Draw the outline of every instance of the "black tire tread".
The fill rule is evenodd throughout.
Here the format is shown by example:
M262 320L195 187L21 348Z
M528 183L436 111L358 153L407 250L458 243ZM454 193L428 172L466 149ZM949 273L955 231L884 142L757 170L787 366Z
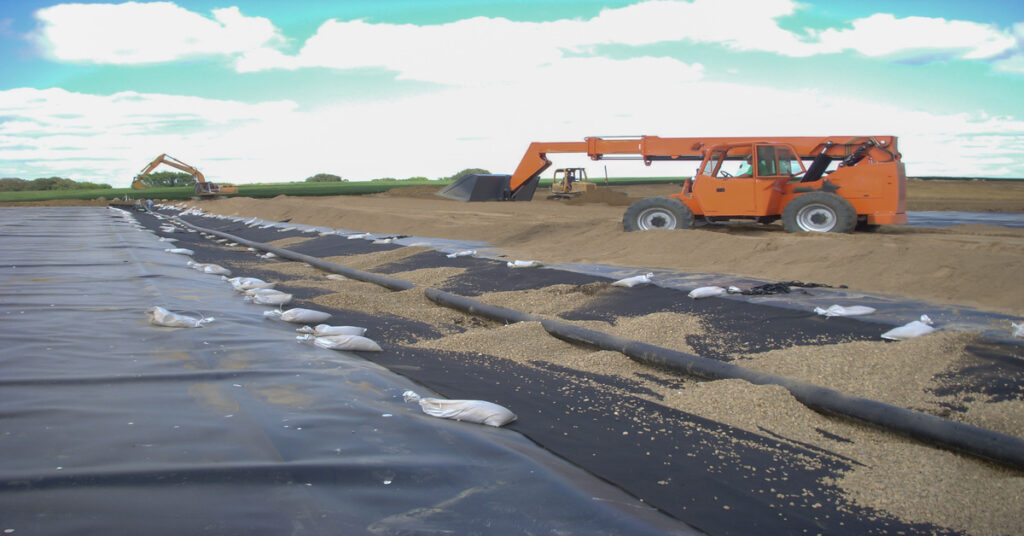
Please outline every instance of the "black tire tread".
M804 232L797 223L797 215L802 208L810 204L817 203L827 205L835 211L837 218L837 225L829 232L842 233L852 233L857 224L857 213L848 200L835 194L826 192L809 192L798 197L787 204L782 213L783 226L788 233Z
M689 229L693 227L694 218L692 210L678 199L667 197L652 197L640 200L629 207L626 211L623 217L623 227L627 232L638 231L642 230L637 223L639 215L644 211L650 208L663 208L671 211L675 214L677 222L676 229Z

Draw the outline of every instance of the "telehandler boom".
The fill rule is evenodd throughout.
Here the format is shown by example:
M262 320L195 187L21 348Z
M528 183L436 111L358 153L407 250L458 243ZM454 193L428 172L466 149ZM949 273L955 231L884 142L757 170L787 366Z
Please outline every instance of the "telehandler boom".
M641 200L628 209L622 221L626 231L691 228L696 221L722 221L741 218L767 223L782 219L787 231L848 232L884 224L905 223L906 176L895 136L757 137L664 138L653 136L632 137L589 137L581 142L532 142L513 175L484 175L464 177L440 192L443 196L463 201L492 200L531 200L541 173L551 165L548 153L585 153L593 160L634 159L649 165L656 161L702 161L695 176L685 180L681 193Z
M197 169L167 154L161 154L140 171L134 178L131 187L135 189L144 189L149 187L142 180L161 164L165 164L190 174L196 179L194 195L201 198L211 198L223 195L231 195L239 193L237 187L229 184L217 184L206 181L205 176Z

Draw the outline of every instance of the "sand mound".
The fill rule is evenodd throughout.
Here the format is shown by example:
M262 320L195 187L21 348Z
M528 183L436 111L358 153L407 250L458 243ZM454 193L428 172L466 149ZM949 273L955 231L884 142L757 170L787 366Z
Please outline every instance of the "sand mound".
M789 234L776 224L715 226L692 230L625 233L621 224L624 208L607 203L678 192L678 185L658 184L605 190L576 202L537 200L526 203L462 203L434 196L432 186L406 186L386 196L345 196L259 200L243 198L204 201L201 206L211 212L325 226L361 231L484 241L501 249L511 257L536 259L548 262L579 262L723 274L779 281L797 280L818 282L868 292L898 295L937 303L963 305L1010 314L1023 314L1024 285L1017 285L1017 268L1024 259L1024 230L974 225L943 229L929 229L889 226L875 233L835 234ZM1007 195L1015 193L1012 184L995 190ZM977 183L967 182L958 185L969 190ZM730 284L729 275L721 283Z
M578 196L564 201L568 204L573 205L596 203L603 203L612 206L629 206L637 200L630 198L627 193L603 187L598 187L596 189L583 193Z

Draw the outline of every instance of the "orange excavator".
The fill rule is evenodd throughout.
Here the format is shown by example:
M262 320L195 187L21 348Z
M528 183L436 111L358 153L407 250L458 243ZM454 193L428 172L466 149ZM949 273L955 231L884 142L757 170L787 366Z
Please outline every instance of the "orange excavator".
M214 198L220 196L238 194L237 186L226 184L217 184L206 181L205 176L197 169L167 154L161 154L146 166L134 177L131 187L135 189L145 189L149 187L142 181L158 166L164 164L191 174L195 179L195 196L199 198Z
M581 142L533 142L512 175L470 175L452 184L438 194L461 201L508 200L531 201L541 173L552 164L546 155L556 153L584 153L594 160L642 160L646 166L656 161L701 161L696 175L684 181L681 193L644 199L629 207L622 221L626 231L661 229L686 229L701 221L752 220L767 224L781 219L787 232L850 232L856 229L869 230L879 225L905 223L906 176L895 136L756 137L664 138L653 136L625 137L589 137Z

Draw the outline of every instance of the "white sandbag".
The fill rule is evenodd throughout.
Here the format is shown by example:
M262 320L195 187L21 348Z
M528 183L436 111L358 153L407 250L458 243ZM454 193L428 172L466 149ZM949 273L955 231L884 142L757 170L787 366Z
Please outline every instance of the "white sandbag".
M446 255L447 258L454 258L468 256L472 256L477 254L477 250L460 250L462 251L457 251Z
M261 258L268 259L276 258L278 256L272 252L268 252L260 256Z
M204 273L225 276L231 275L230 270L219 265L208 263L197 263L193 261L189 261L186 265L196 270Z
M542 265L539 261L531 260L515 260L507 263L508 268L523 268L538 267Z
M244 300L259 305L272 305L277 306L284 305L290 302L293 296L290 294L271 289L252 289L247 291Z
M366 238L370 236L368 233L359 233L355 234L347 235L346 239L352 240L355 239L361 239Z
M1013 336L1016 337L1024 338L1024 321L1020 324L1015 323L1011 322L1011 326L1013 329Z
M247 296L262 295L271 295L276 294L282 292L277 290L266 288L254 288L243 291Z
M302 308L294 308L286 311L276 310L263 312L265 317L277 317L284 321L294 323L311 324L326 321L333 315L325 312Z
M227 276L231 275L230 270L226 268L216 264L208 264L202 268L202 272L208 274Z
M364 336L367 330L365 328L353 326L333 326L326 324L320 324L314 327L310 326L304 326L296 330L297 332L311 334L317 337L348 335Z
M649 272L649 273L632 277L621 279L612 283L611 285L615 286L631 288L637 285L652 283L653 272Z
M235 291L242 292L258 289L273 289L276 283L271 282L267 282L257 278L243 277L233 277L235 278L226 279L232 286Z
M162 307L154 306L145 312L150 318L150 322L155 325L166 327L172 327L195 328L201 327L207 323L214 321L214 318L210 317L195 318L190 316L174 313Z
M330 274L325 277L328 279L340 281L346 281L350 279L340 274Z
M395 239L393 238L383 238L372 241L374 242L371 243L375 245L380 245L389 244L393 243Z
M875 313L876 309L866 306L847 306L845 307L837 304L833 304L826 309L819 307L815 307L814 312L819 315L822 315L828 318L833 317L860 316Z
M690 298L697 299L724 295L727 293L726 289L718 286L707 286L694 289L688 295Z
M500 427L517 419L516 415L506 408L494 403L478 400L451 400L432 398L422 398L416 393L412 391L403 392L403 397L406 402L418 402L424 413L435 417Z
M341 335L318 337L314 335L307 334L297 336L296 339L301 342L308 341L321 348L346 351L382 351L382 348L374 341L366 337L355 335Z
M881 335L882 339L895 340L905 340L927 334L935 331L931 324L933 323L927 315L922 315L920 320L916 320L899 327L889 330Z
M189 255L193 255L194 251L190 249L184 248L170 248L163 251L174 254Z

